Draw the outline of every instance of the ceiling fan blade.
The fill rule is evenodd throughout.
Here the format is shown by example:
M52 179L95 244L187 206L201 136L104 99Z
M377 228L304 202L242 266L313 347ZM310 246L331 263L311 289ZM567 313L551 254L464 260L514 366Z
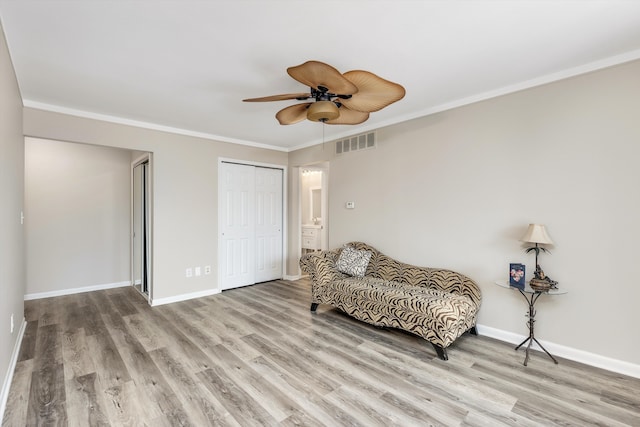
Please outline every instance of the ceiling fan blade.
M401 99L405 96L405 89L400 85L384 79L368 71L357 70L346 72L343 76L358 87L358 92L348 99L341 99L340 102L349 109L364 112L375 112Z
M308 61L300 65L291 67L286 70L291 77L307 86L317 89L321 87L327 88L329 92L336 94L347 95L358 93L358 87L344 77L340 72L330 65L317 61Z
M325 123L339 125L339 124L348 125L353 125L362 123L369 118L369 112L362 112L348 109L343 106L339 109L340 115L338 118L331 120L326 121Z
M307 99L311 96L309 92L304 93L284 94L256 98L244 99L243 102L257 102L278 101L282 100L301 99Z
M296 104L285 108L279 111L276 115L277 119L281 125L288 125L297 123L306 119L307 115L307 109L311 103L303 103L301 104Z

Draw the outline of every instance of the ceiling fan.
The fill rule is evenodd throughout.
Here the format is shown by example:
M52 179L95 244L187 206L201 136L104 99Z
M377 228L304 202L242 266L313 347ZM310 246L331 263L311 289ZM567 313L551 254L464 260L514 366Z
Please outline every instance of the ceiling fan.
M287 68L287 72L292 78L309 87L311 92L276 95L258 98L244 99L243 102L259 102L289 100L302 100L312 99L314 101L292 105L281 110L275 115L281 125L288 125L297 123L305 119L331 124L344 124L354 125L366 121L369 117L369 113L377 111L403 98L406 90L400 85L384 79L368 71L356 70L347 72L343 74L330 65L317 61L308 61L300 65Z

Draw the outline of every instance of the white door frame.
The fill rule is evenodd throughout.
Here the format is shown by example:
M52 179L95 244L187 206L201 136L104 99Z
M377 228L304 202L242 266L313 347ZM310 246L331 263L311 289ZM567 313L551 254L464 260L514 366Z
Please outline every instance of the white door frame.
M220 263L222 247L222 240L220 235L220 231L222 227L221 222L222 217L220 200L221 194L221 181L220 176L222 163L232 163L250 166L263 167L283 170L282 195L282 271L283 278L287 276L286 271L286 265L288 256L287 223L287 207L288 203L287 186L288 181L287 174L287 166L283 165L258 162L235 159L231 158L219 157L217 163L218 175L217 173L218 183L217 195L218 211L218 220L217 229L218 243L217 241L218 253L217 259L218 265L218 279L217 286L219 290L222 290L222 271Z
M144 296L150 305L153 299L153 205L153 155L150 151L145 153L137 157L131 162L130 175L130 253L131 263L130 267L131 285L135 285L134 280L134 240L133 235L134 213L134 188L133 172L135 167L143 163L147 162L148 166L148 179L146 183L147 201L147 211L143 214L146 216L147 228L147 265L146 278L148 285L148 293Z
M322 241L321 245L322 250L327 250L331 248L329 244L329 224L330 220L329 215L329 167L325 168L321 168L323 174L322 177L322 207L321 211L323 224L323 228L321 231L322 237Z

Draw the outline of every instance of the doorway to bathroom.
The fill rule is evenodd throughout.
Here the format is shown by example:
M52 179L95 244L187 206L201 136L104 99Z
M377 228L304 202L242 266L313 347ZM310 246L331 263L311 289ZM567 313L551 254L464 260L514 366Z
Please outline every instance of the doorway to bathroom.
M303 167L300 168L300 219L301 255L314 251L325 250L329 248L328 233L329 220L328 215L328 165L322 164Z

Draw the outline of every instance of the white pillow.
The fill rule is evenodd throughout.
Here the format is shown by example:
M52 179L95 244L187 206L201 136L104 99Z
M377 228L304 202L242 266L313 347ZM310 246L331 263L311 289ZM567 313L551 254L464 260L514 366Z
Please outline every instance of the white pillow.
M370 251L362 250L358 250L347 245L342 251L336 263L337 270L348 275L356 277L363 277L365 273L372 254Z

